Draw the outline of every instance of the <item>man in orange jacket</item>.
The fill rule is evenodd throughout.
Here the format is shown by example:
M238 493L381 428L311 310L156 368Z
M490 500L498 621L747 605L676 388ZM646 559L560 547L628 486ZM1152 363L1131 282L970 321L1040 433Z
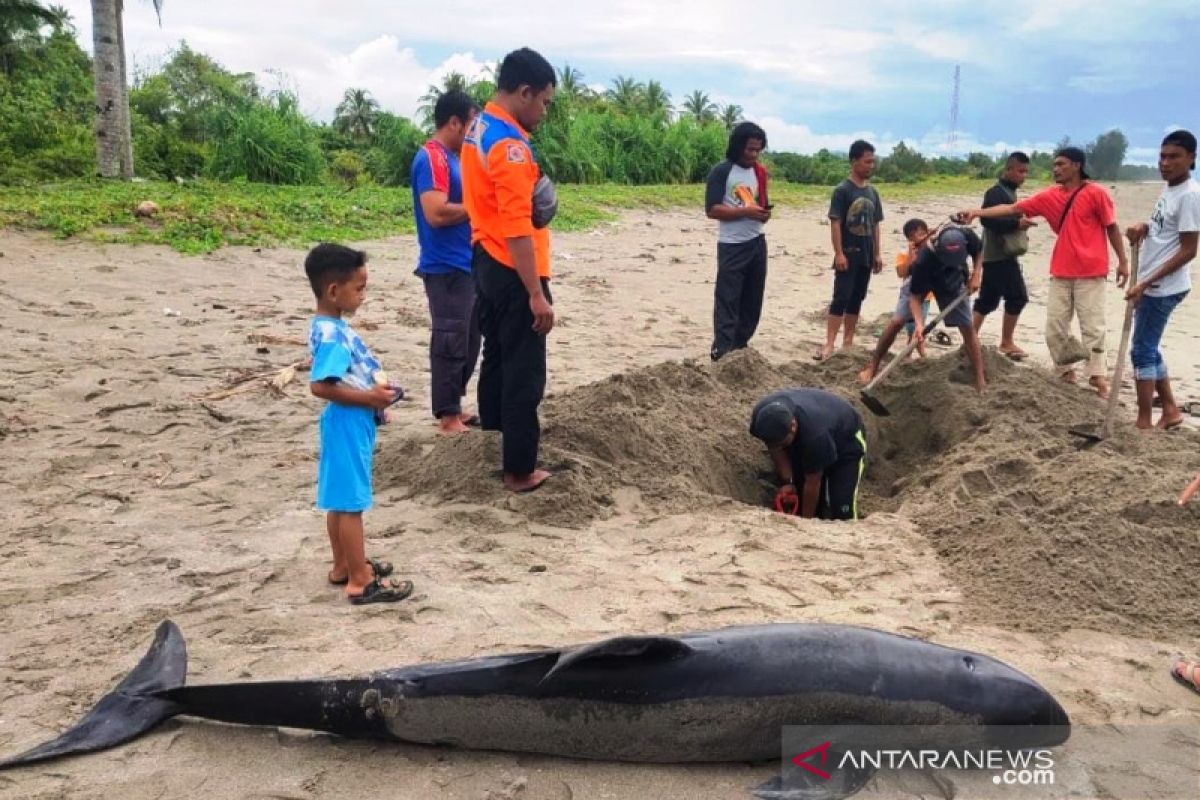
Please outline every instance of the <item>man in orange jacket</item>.
M518 492L536 490L550 475L536 466L540 431L538 411L546 383L546 336L555 324L550 289L550 256L548 219L537 219L534 194L542 175L529 142L529 133L543 121L556 89L556 73L544 57L529 48L509 52L500 65L495 96L473 122L464 141L461 158L464 201L471 224L472 260L483 346L478 385L478 408L482 429L502 431L503 480L507 489Z

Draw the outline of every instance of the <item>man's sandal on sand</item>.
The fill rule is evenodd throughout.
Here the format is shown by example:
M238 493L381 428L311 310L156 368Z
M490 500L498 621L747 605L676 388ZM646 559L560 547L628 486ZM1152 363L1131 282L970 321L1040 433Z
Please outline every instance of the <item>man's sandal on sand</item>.
M412 594L414 587L413 582L406 580L396 581L392 579L377 579L366 585L362 594L348 597L349 602L354 605L397 602L403 600Z

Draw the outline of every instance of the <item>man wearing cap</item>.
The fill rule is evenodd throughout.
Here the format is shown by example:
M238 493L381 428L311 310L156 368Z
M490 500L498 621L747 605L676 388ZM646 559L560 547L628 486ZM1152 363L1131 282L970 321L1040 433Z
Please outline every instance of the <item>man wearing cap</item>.
M801 517L839 520L859 519L858 491L865 465L866 441L862 419L850 403L835 394L816 388L795 388L778 391L762 398L752 410L750 433L766 444L782 484L776 496L777 505L798 504L797 512Z
M1129 265L1111 197L1103 187L1090 181L1085 169L1086 157L1080 148L1066 147L1055 153L1052 173L1056 185L1018 202L960 212L957 216L962 223L978 218L1001 218L1021 215L1044 218L1057 236L1050 267L1051 275L1047 300L1046 341L1055 365L1065 381L1076 381L1075 363L1088 361L1089 382L1103 398L1108 394L1105 340L1106 332L1104 290L1109 271L1108 246L1112 247L1118 258L1117 285L1124 288L1129 276ZM1072 318L1079 318L1081 338L1076 339L1071 330Z

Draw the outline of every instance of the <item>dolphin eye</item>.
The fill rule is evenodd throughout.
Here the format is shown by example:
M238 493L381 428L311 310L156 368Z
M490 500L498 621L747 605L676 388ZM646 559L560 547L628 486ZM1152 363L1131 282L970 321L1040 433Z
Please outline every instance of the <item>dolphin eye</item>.
M963 659L964 666L970 671L974 672L976 667L975 660L971 657L966 655Z

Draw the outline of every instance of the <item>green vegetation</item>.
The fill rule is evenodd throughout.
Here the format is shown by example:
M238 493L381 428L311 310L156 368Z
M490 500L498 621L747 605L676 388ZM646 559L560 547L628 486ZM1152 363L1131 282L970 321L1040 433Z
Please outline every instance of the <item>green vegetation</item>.
M443 92L459 88L482 102L493 94L496 66L474 80L454 72L423 95L417 122L384 110L365 89L347 88L330 125L306 119L291 93L263 91L251 73L234 73L183 42L157 70L136 75L128 94L135 170L142 183L96 182L93 69L65 12L28 0L0 0L0 184L0 226L49 231L59 236L85 235L110 241L163 243L187 253L205 252L224 245L307 244L320 239L358 240L412 231L411 200L407 187L412 158L428 134L434 105ZM534 146L544 170L560 183L561 210L554 227L559 231L585 229L630 208L700 207L707 170L723 157L729 130L743 118L739 105L718 106L700 89L675 104L662 84L619 74L603 92L591 90L579 70L564 64L551 114L534 135ZM877 177L886 198L901 201L950 194L978 197L999 168L999 160L979 152L960 159L928 158L902 142L880 162ZM809 155L770 151L766 156L774 178L772 197L782 208L826 203L830 188L848 172L844 154L825 150ZM1120 131L1109 131L1088 146L1089 164L1098 177L1117 177L1127 144ZM1034 181L1047 179L1051 155L1034 153ZM136 219L133 209L145 199L161 207L151 219ZM1123 174L1144 178L1154 176L1126 168Z
M411 193L405 188L362 186L349 190L335 185L277 186L238 180L228 182L200 181L181 183L161 181L127 182L80 180L9 188L0 193L0 228L46 231L60 237L82 236L105 242L165 244L183 253L203 253L228 245L282 245L307 246L322 240L355 241L413 232ZM560 211L552 226L556 232L584 230L615 219L622 210L688 208L700 215L704 188L699 184L638 186L599 184L560 186ZM989 182L952 177L884 188L885 201L910 201L949 195L981 196ZM783 210L806 205L820 209L828 200L829 188L780 182L774 185L772 200ZM137 218L134 213L139 202L151 200L161 209L150 219Z

